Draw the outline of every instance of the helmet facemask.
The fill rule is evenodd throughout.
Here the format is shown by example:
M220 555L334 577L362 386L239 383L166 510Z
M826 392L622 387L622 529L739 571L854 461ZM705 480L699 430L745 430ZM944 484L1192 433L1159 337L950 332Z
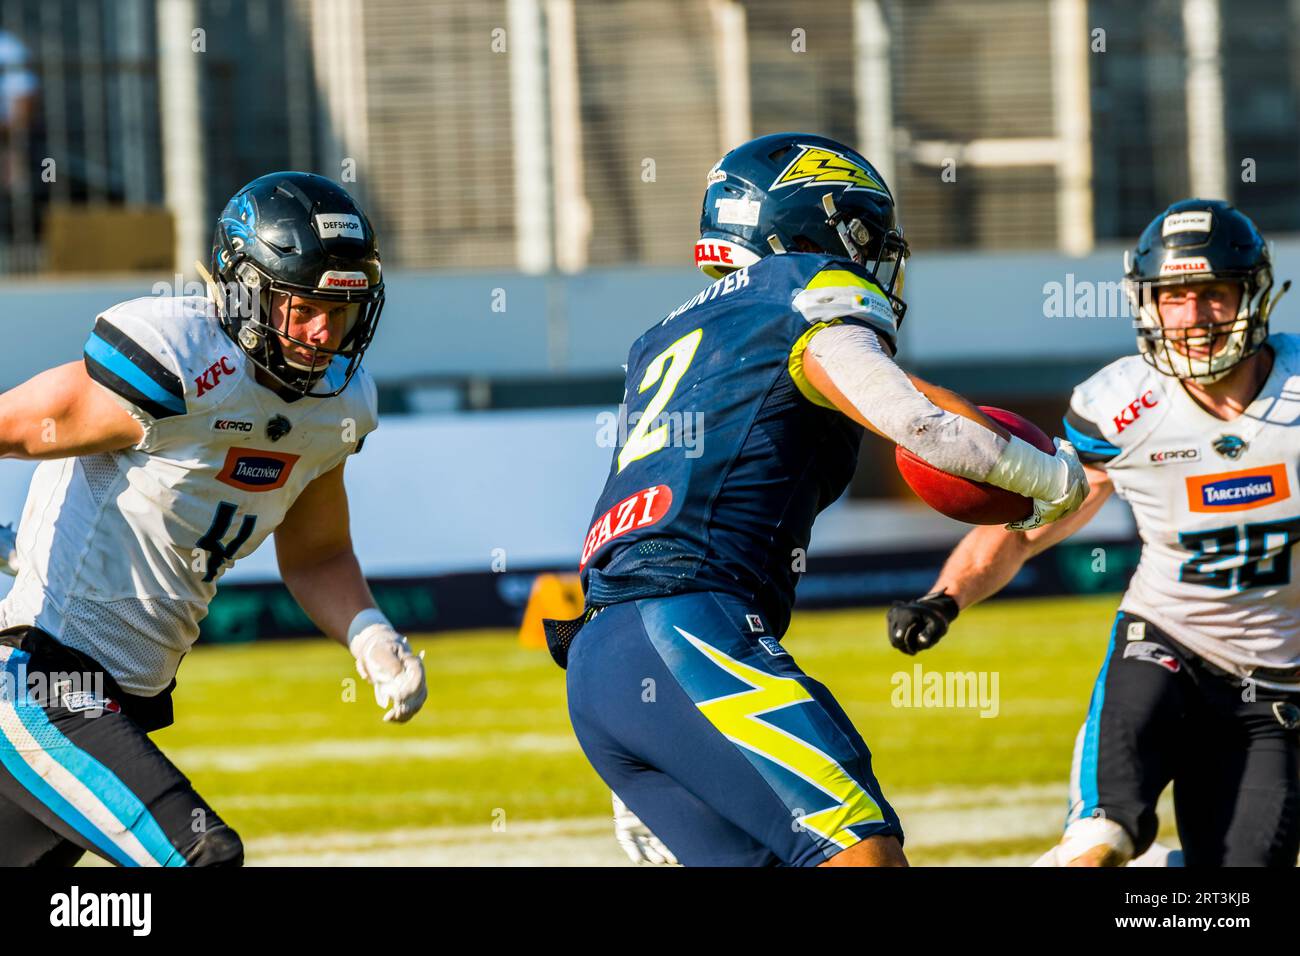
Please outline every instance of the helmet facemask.
M1144 280L1128 275L1125 280L1125 288L1136 317L1139 350L1146 361L1163 374L1205 385L1221 380L1243 361L1262 347L1268 336L1268 317L1273 307L1291 284L1287 282L1276 296L1270 296L1272 277L1269 268L1263 267L1249 272L1207 272L1183 274ZM1204 322L1181 328L1168 328L1158 309L1159 290L1191 285L1202 285L1216 281L1236 282L1240 290L1240 299L1235 317L1216 322Z
M303 288L276 281L247 259L234 267L232 281L219 283L214 293L221 321L252 362L282 388L296 397L327 398L342 393L355 373L372 338L384 301L383 286L341 292ZM336 348L327 348L290 335L288 331L295 302L303 300L344 304L349 307L342 336ZM342 382L335 389L319 391L315 388L337 361L345 362ZM283 302L283 323L281 328L277 320L277 302Z
M822 205L827 214L827 225L834 228L851 260L869 272L885 295L900 324L908 307L902 298L906 259L909 253L909 247L900 230L892 229L882 235L873 235L870 229L858 218L846 219L836 206L833 195L828 192L822 196Z

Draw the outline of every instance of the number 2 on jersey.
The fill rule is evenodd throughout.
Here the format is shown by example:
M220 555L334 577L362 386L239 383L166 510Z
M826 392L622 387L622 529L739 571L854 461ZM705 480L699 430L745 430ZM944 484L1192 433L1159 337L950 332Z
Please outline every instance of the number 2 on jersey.
M649 363L638 389L638 394L643 393L662 379L662 383L645 408L618 456L618 468L620 472L629 464L662 449L668 441L669 425L665 422L651 428L664 410L692 361L702 338L703 328L693 331L674 342Z

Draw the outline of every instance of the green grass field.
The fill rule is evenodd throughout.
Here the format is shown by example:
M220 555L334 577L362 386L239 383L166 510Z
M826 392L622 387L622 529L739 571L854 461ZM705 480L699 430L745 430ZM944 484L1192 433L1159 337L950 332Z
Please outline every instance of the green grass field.
M543 651L521 649L510 632L486 631L414 640L425 652L431 695L423 712L407 726L383 724L369 687L357 680L347 653L324 640L201 647L183 664L177 695L177 723L155 738L220 814L245 837L250 863L623 863L608 828L609 794L581 755L567 722L562 674ZM903 818L913 863L1024 863L1052 844L1061 825L1072 746L1107 642L1117 598L1003 601L970 610L936 650L909 659L888 647L880 609L798 614L784 642L804 668L831 688L872 747L881 784ZM998 715L981 718L978 709L894 707L895 673L911 674L917 662L927 671L983 671L998 675Z

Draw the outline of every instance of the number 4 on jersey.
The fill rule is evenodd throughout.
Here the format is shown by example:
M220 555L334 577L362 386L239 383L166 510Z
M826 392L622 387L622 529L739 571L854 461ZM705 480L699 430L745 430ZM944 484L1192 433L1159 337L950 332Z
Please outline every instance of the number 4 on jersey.
M245 515L234 538L227 543L222 542L229 531L237 511L237 505L223 501L218 504L211 526L196 543L194 570L204 572L203 582L211 582L225 562L233 560L235 555L252 533L256 523L256 515Z

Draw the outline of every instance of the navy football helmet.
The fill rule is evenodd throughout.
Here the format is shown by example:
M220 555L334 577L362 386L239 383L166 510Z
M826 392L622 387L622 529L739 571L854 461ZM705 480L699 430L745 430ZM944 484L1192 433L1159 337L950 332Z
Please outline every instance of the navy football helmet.
M1203 383L1216 382L1263 345L1268 336L1268 318L1275 304L1291 285L1287 281L1276 295L1270 296L1273 283L1270 252L1264 238L1251 220L1227 202L1219 200L1186 199L1169 206L1146 227L1134 250L1125 252L1125 288L1136 317L1139 350L1148 363L1164 374ZM1178 329L1165 329L1157 306L1159 289L1212 281L1233 281L1241 287L1240 305L1235 319Z
M753 263L766 255L793 252L817 252L848 258L871 272L901 321L907 307L902 299L904 268L909 249L897 220L892 194L876 169L856 151L836 141L813 134L781 133L759 137L731 150L709 171L701 215L700 237L695 246L695 265L712 278Z
M277 172L260 177L240 189L226 206L216 225L209 274L217 288L215 298L222 327L246 354L289 396L322 398L341 394L355 373L372 338L384 301L384 288L376 236L366 215L342 187L325 177L301 172ZM294 297L346 304L345 332L337 349L327 349L292 337L272 323L277 304L286 315ZM338 359L346 362L342 383L331 391L316 391L318 382ZM286 354L282 340L287 341L293 354ZM277 302L275 296L288 296L288 301Z

